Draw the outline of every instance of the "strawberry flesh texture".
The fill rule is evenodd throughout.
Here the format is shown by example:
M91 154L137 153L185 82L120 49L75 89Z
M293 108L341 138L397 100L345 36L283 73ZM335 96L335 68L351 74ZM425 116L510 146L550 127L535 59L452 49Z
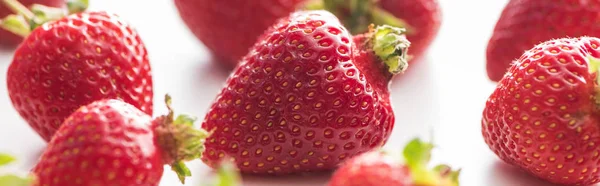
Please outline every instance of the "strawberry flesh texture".
M23 41L22 37L9 32L5 30L0 28L0 47L3 46L8 47L12 47L17 45ZM19 0L19 2L26 6L29 6L33 4L39 4L54 7L63 7L64 3L64 0ZM14 12L9 9L4 5L5 4L0 2L0 19L2 19L7 16L14 13Z
M295 10L296 6L305 0L262 0L258 1L238 0L175 0L175 4L179 12L181 18L191 31L211 52L219 61L219 63L231 68L236 66L243 56L247 54L252 46L263 33L266 30L280 18L286 16Z
M597 171L600 167L597 163L599 159L600 129L595 101L596 75L588 72L588 57L600 58L600 40L596 38L573 38L548 41L537 46L523 54L509 70L507 75L500 81L497 88L489 98L483 113L482 126L482 131L485 141L493 151L504 161L522 168L536 176L555 183L573 185L586 185L598 182L600 175Z
M146 50L140 38L135 31L115 15L102 12L91 12L87 13L71 15L60 20L43 25L34 30L28 38L17 49L7 74L7 83L10 97L14 107L19 113L44 140L49 141L64 119L76 109L93 101L105 98L119 98L135 106L151 116L152 112L152 101L153 95L151 69Z
M600 28L596 24L600 19L600 1L596 0L559 0L549 3L545 1L533 0L511 0L504 9L495 27L494 32L488 43L487 52L487 69L488 77L493 81L499 81L506 72L512 62L520 57L523 52L544 41L563 37L600 36Z
M338 169L337 169L327 186L379 186L383 185L398 186L412 186L412 177L409 168L399 162L392 159L388 156L384 155L380 152L374 152L376 151L362 154L346 162Z
M437 0L379 0L378 4L383 9L406 22L412 29L407 34L407 38L411 43L410 49L408 52L411 57L410 61L417 61L423 57L430 45L438 34L441 24L442 19L440 6Z
M277 24L269 29L227 81L226 85L208 112L202 127L209 131L215 129L214 134L207 139L206 150L203 159L208 165L214 166L220 158L227 156L235 158L238 167L245 173L268 173L281 174L305 171L330 170L345 159L383 145L387 140L394 125L394 116L389 101L387 83L381 83L381 70L374 71L366 67L380 62L358 54L362 51L353 42L353 38L332 14L322 11L314 12L298 12L280 20Z
M133 106L118 100L100 100L80 108L68 118L48 145L37 164L32 171L36 175L37 185L42 186L87 185L91 186L98 185L157 186L163 173L163 162L160 150L155 143L156 137L153 129L158 125L153 123L151 117Z

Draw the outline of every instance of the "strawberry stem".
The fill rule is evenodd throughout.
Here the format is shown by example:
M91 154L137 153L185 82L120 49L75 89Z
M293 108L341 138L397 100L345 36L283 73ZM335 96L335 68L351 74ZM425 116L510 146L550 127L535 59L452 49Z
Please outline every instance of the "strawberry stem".
M165 163L170 164L173 171L177 173L179 178L182 183L185 183L185 177L191 176L191 172L183 162L200 158L204 149L204 145L205 139L211 134L203 129L195 129L193 124L196 119L186 115L181 115L174 119L174 112L171 106L171 97L167 94L165 97L165 102L169 111L168 115L157 118L160 124L156 129L157 137L157 142L161 147L165 153L164 155Z
M368 31L369 24L382 25L391 25L389 26L408 28L408 24L385 10L380 8L376 2L376 0L313 0L307 2L303 7L303 9L310 10L326 10L332 13L341 19L346 28L348 28L352 34L360 34Z
M393 74L404 72L408 68L408 64L407 53L410 43L406 38L405 33L405 29L394 27L387 25L379 26L373 31L371 27L373 50L378 57L384 62L387 67L389 72Z
M67 0L67 6L69 13L69 14L73 14L81 12L84 12L89 6L89 0Z
M22 37L25 37L29 35L31 31L29 25L23 16L19 15L10 15L8 16L2 20L0 20L0 27L3 29Z
M25 178L19 176L13 175L0 175L0 186L30 186L34 181L35 180L33 176L29 176ZM11 163L15 161L16 160L13 156L6 154L0 153L0 167Z
M60 8L50 7L38 4L33 4L29 9L22 4L17 0L1 0L5 5L15 13L6 17L0 21L1 28L20 36L25 37L29 35L32 30L45 23L59 19L68 15L85 11L88 6L88 0L70 0L67 2L68 12Z
M240 186L241 184L241 176L237 168L233 162L232 161L228 161L224 159L221 162L216 170L216 176L209 182L202 186Z
M413 179L414 185L425 185L448 186L459 186L458 176L459 178L460 169L455 171L450 167L446 165L436 165L433 169L427 168L431 157L431 151L434 147L433 144L424 142L417 138L415 138L408 143L403 151L404 159L411 172L412 177Z

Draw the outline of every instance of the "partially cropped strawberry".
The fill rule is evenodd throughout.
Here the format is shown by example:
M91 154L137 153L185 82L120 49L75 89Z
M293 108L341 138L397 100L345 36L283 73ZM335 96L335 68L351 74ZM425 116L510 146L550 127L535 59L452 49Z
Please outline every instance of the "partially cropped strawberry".
M252 46L268 27L275 23L277 19L286 16L295 10L298 4L306 0L173 0L181 18L194 35L202 42L221 63L228 67L234 67L243 56L247 54Z
M448 165L438 165L432 168L428 165L431 156L432 144L424 142L419 139L413 139L408 143L403 152L404 159L396 158L382 151L375 150L360 155L346 161L340 168L336 170L327 186L423 186L459 186L458 178L460 170L453 171Z
M67 118L50 142L32 171L35 180L33 186L63 186L78 185L93 186L97 185L108 186L112 185L125 186L158 186L162 176L164 165L171 165L173 171L177 173L182 182L191 174L183 162L199 158L204 149L203 142L208 134L206 131L193 129L193 119L188 116L182 115L175 118L173 111L170 106L170 97L166 96L166 100L169 113L155 119L132 105L116 99L106 99L95 101L80 108Z
M506 75L499 82L496 89L491 95L487 101L481 125L483 137L491 150L507 163L518 167L542 179L553 183L569 185L591 185L600 181L600 163L600 123L598 115L600 103L599 73L600 63L600 39L593 37L580 37L576 38L563 38L546 41L525 52L509 69Z
M345 159L381 146L385 144L395 124L394 114L390 102L389 83L394 75L405 70L407 66L405 57L409 44L404 35L404 29L387 26L373 28L364 34L353 37L333 14L322 10L317 11L298 11L274 24L243 59L234 71L210 108L202 125L203 129L215 132L208 140L203 161L210 165L224 157L233 157L242 172L265 174L281 174L332 169Z
M518 58L525 51L542 42L556 38L588 36L600 37L600 27L596 26L600 19L600 1L596 0L556 0L549 4L547 1L533 0L511 0L505 7L496 25L487 47L487 72L488 76L491 80L496 82L500 80L506 72L512 62Z
M0 30L0 47L4 46L5 47L12 47L18 45L23 39L23 38L19 36L5 30L1 29ZM35 4L43 5L47 6L61 8L64 4L65 0L19 0L23 5L28 6ZM1 3L0 4L0 19L1 19L13 13L12 12L8 7Z
M371 24L381 25L385 24L397 27L404 27L407 31L407 39L412 42L409 54L409 63L420 60L426 53L431 44L438 34L442 20L441 8L437 0L310 0L305 8L313 10L318 9L325 9L335 14L350 31L353 34L359 34L365 32L368 25Z
M22 44L16 49L13 60L8 69L6 81L9 95L14 107L22 117L44 140L49 141L64 119L76 109L93 101L106 98L120 99L135 106L147 114L151 115L153 107L153 90L151 70L146 49L141 39L135 30L117 15L105 12L91 12L75 13L52 20L42 19L36 16L29 17L30 12L25 8L20 15L14 15L5 19L5 23L15 23L8 26L16 33L21 34L26 37ZM32 32L28 28L38 25ZM12 0L6 2L17 2ZM53 16L43 16L47 18Z

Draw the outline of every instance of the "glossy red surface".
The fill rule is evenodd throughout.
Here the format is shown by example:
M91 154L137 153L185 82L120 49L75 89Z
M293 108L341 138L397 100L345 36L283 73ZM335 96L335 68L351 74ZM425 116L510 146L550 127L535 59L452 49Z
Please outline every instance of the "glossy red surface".
M231 76L206 115L202 127L208 131L215 130L214 134L208 139L204 161L211 165L224 156L235 157L237 164L243 172L283 174L304 171L330 170L346 159L383 145L387 140L394 125L394 116L388 99L387 78L375 78L385 75L374 70L370 65L381 66L372 59L361 55L352 37L348 32L331 13L322 11L295 13L272 27ZM386 82L377 82L382 79Z
M126 186L157 186L162 177L164 165L160 150L155 143L155 135L151 117L130 104L116 100L102 100L94 102L79 109L66 119L64 124L50 142L41 157L39 161L32 171L36 175L38 183L34 186L68 186L72 185L101 186L117 185Z
M588 64L590 58L600 58L600 39L594 38L561 39L545 42L525 52L509 70L507 75L499 83L497 88L489 98L483 113L482 126L482 131L485 141L493 152L501 159L549 182L568 185L590 185L598 182L600 177L598 160L600 162L600 128L596 103L597 85L595 78L598 75L588 72L593 67Z
M117 16L103 12L91 12L69 16L56 22L46 24L33 31L26 41L16 51L7 73L7 80L8 91L12 104L17 111L42 138L49 141L64 119L76 109L93 101L104 98L119 98L135 106L148 114L152 115L153 105L153 93L151 69L146 49L141 39L135 30Z

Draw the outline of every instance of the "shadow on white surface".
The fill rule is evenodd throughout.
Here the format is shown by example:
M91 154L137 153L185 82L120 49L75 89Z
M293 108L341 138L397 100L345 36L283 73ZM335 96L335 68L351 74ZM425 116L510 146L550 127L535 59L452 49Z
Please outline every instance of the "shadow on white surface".
M488 180L489 186L559 186L561 185L552 184L544 181L535 177L534 176L515 167L498 160L493 165L491 170L488 175Z
M270 176L248 175L243 175L243 186L279 186L283 185L290 186L325 186L330 178L332 173L333 172L317 172L313 173L301 174L296 175L278 176Z

